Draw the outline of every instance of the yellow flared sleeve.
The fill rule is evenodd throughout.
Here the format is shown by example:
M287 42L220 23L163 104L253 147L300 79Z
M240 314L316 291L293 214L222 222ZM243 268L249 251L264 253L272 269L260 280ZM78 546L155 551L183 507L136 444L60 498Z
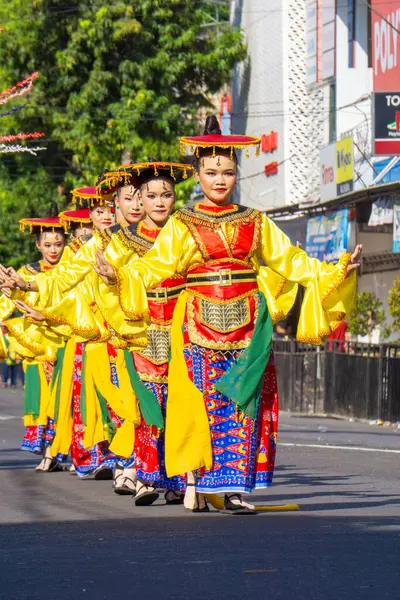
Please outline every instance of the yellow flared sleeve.
M10 344L12 343L17 350L18 355L22 358L33 358L37 361L54 363L57 358L57 351L64 343L63 337L42 326L38 323L33 323L21 317L6 320L5 326L7 330Z
M289 282L298 283L306 288L297 331L297 337L299 341L320 345L327 336L332 332L351 310L356 291L356 274L347 277L347 267L350 260L350 254L344 254L337 264L322 262L314 258L310 258L305 251L292 245L289 238L267 217L262 215L261 257L265 264Z
M258 271L257 276L257 283L260 290L264 294L271 317L274 324L286 317L295 303L298 291L298 284L289 281L268 267L261 266Z
M62 261L50 271L38 274L35 280L39 289L40 305L43 309L58 303L63 299L63 295L83 280L88 273L93 269L93 264L95 260L95 251L102 246L102 239L97 233L86 243L80 248L71 261Z
M119 269L132 260L132 258L136 258L137 254L134 250L130 248L125 244L123 242L118 232L111 235L110 241L104 253L105 259L117 269Z
M46 318L47 325L54 331L67 337L76 336L76 341L105 341L110 338L110 334L105 325L102 316L96 308L91 281L94 277L95 273L93 270L86 278L66 294L65 294L60 302L41 310Z
M146 291L159 284L166 279L176 274L186 273L190 265L201 264L203 260L194 240L186 226L177 217L171 217L158 236L154 245L144 257L139 259L117 271L118 282L117 286L120 305L127 318L133 321L148 317L148 311Z

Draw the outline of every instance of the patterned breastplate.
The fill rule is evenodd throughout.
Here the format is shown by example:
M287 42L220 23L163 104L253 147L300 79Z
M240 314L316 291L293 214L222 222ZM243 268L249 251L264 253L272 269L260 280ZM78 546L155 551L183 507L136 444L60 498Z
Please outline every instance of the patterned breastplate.
M186 286L186 278L182 276L174 276L164 281L147 292L148 305L151 319L151 324L147 330L148 343L145 349L135 353L155 365L163 365L168 362L170 349L170 327L176 303L181 292ZM126 245L135 250L139 256L144 256L153 245L161 229L150 228L141 222L122 229L117 232ZM142 374L143 372L143 361L137 361L142 366L137 369Z
M198 205L193 208L184 208L176 216L185 223L191 233L202 256L204 263L189 270L187 274L187 289L189 296L187 315L189 340L196 344L215 349L239 349L247 346L252 334L257 313L258 302L256 296L258 289L256 273L252 267L250 260L258 248L261 234L261 213L256 210L236 205L221 207L211 207Z

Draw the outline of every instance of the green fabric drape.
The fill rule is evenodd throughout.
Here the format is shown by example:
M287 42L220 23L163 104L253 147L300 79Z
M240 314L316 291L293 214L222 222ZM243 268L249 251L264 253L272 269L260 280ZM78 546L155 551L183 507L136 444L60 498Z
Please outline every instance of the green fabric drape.
M160 406L159 405L157 399L153 393L147 389L141 381L135 368L132 355L130 351L124 349L124 354L127 368L132 386L137 397L142 415L147 425L156 427L159 429L163 429L164 425L164 421Z
M40 376L37 363L32 365L28 365L25 372L25 382L24 405L24 415L32 415L35 419L38 418L40 409L40 399L41 393Z
M252 339L248 347L244 349L238 358L214 386L216 390L231 399L242 411L253 419L257 416L261 390L263 383L264 373L268 363L271 351L273 326L264 295L259 292L259 310Z

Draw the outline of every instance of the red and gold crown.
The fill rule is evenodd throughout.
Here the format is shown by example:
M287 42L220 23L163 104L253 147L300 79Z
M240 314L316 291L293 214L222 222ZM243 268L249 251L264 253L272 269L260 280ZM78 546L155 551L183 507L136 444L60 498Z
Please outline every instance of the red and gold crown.
M65 232L67 229L67 225L58 217L45 217L41 218L24 218L19 221L20 229L23 233L29 226L29 233L41 233L45 230L51 230L53 233L57 231L61 232Z
M188 148L190 152L199 158L199 148L212 148L214 157L216 154L217 148L230 149L232 159L235 148L236 149L246 149L246 157L249 157L248 148L254 146L256 149L256 156L260 154L261 138L257 137L241 135L204 134L206 135L186 137L180 138L180 149L183 154Z
M104 180L97 186L97 192L108 189L116 189L120 187L131 185L137 188L141 177L154 174L156 177L164 175L170 177L177 183L190 177L194 174L194 170L192 166L187 164L164 161L149 161L123 165L111 172L106 173Z

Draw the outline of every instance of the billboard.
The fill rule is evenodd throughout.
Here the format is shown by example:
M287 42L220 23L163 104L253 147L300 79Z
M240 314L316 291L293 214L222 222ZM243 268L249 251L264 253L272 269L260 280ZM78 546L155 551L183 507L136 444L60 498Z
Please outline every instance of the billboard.
M321 215L309 218L307 226L306 247L307 254L312 257L327 261L337 261L340 257L342 253L347 251L348 241L348 208L334 212L332 215Z
M352 136L348 136L320 150L320 188L321 202L327 201L344 194L351 192L353 189L354 169L353 152L353 141Z
M320 190L321 202L325 202L336 197L337 193L336 176L336 144L334 143L320 150Z
M389 156L392 155L400 155L400 91L398 92L379 92L373 94L373 154ZM400 79L398 85L400 84Z
M336 173L337 195L339 196L351 192L353 189L354 169L353 152L353 139L351 135L336 142Z
M399 89L400 71L400 36L398 33L400 26L400 0L371 0L373 63L374 91L389 91Z

